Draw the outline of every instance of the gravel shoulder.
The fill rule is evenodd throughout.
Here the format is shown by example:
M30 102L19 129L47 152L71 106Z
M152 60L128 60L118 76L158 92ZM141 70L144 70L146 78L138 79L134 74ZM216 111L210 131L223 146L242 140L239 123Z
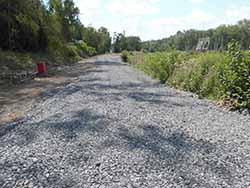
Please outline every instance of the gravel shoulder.
M97 57L92 57L94 58L84 60L80 62L73 65L61 65L60 67L56 66L57 67L49 66L48 69L48 75L45 77L40 77L33 80L29 80L23 83L18 84L4 83L0 83L0 127L2 125L20 120L24 118L25 114L32 110L33 105L40 97L44 93L54 88L58 87L62 87L70 83L78 82L78 76L82 74L86 74L94 67L94 63L89 63L95 61Z
M235 112L228 112L218 107L210 101L198 99L195 95L169 88L152 79L141 72L125 64L120 63L119 55L104 55L89 63L95 67L77 76L76 82L72 82L46 90L36 102L32 104L32 110L26 113L24 119L0 127L0 186L5 188L22 187L80 188L99 187L105 188L132 187L144 188L153 187L202 187L206 188L229 187L237 188L250 187L250 117L241 115Z

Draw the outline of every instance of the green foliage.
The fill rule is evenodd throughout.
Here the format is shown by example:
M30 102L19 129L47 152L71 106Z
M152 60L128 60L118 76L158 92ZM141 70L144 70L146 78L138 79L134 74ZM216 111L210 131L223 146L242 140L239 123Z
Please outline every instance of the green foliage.
M177 66L172 76L168 81L172 86L189 91L196 93L202 97L207 97L213 99L220 99L221 95L222 95L221 90L221 84L219 78L219 73L221 66L226 60L225 54L216 52L210 52L193 56L191 59L183 61L182 63Z
M0 41L0 49L7 51L39 53L46 53L57 63L68 61L75 61L81 57L103 53L110 51L111 45L111 38L107 28L102 27L98 30L91 27L84 27L79 19L79 10L75 5L73 0L50 0L46 1L36 0L0 0L0 26L1 30Z
M141 49L141 39L139 37L133 36L128 36L127 38L126 36L126 41L127 45L126 47L128 51L140 51Z
M123 51L121 54L122 61L124 62L128 62L129 55L128 51Z
M95 48L91 47L90 47L84 42L79 42L77 45L77 47L79 51L79 55L83 57L87 55L88 56L92 56L98 53L96 52Z
M125 34L119 33L115 33L114 35L114 39L113 48L114 52L118 53L124 51L140 51L141 49L141 39L138 37L134 36L130 36L126 37Z
M107 29L103 27L102 27L98 30L97 30L92 27L88 27L86 28L82 28L82 36L83 36L81 40L83 40L89 46L96 49L96 53L100 54L105 53L110 51L111 45L111 38L109 33Z
M129 52L128 61L129 64L135 65L139 66L138 65L144 62L144 53L142 52Z
M181 52L175 51L171 51L173 52L157 53L153 53L145 54L144 58L144 62L137 65L138 67L147 73L155 78L159 79L161 82L165 83L172 74L175 68L176 63L180 62L181 60Z
M79 55L80 53L80 51L78 47L73 43L69 43L65 46L64 51L64 56L67 57L68 60L74 62L80 59Z
M245 107L250 108L250 51L241 51L240 46L238 42L233 41L229 46L229 50L228 53L217 52L197 53L191 53L175 51L151 53L143 54L145 55L137 54L129 57L129 61L148 74L173 87L196 93L201 97L206 97L211 99L218 100L225 98L230 98L237 102L238 107Z
M243 20L238 22L238 24L234 25L222 25L214 29L204 30L205 31L191 29L183 32L179 31L175 35L159 40L147 41L142 43L142 48L147 52L154 52L161 51L161 52L172 49L183 50L189 51L194 49L197 45L199 38L210 37L211 41L209 49L218 50L227 50L227 44L233 39L240 41L240 43L243 49L246 50L249 48L250 40L250 29L249 31L250 24L250 20Z
M240 49L240 45L237 41L232 41L229 45L229 49L228 54L230 61L225 62L224 67L225 67L221 72L221 81L223 85L224 91L226 95L237 100L240 106L242 106L250 108L250 51L245 52Z
M34 64L32 63L32 59L29 54L20 53L8 52L4 52L0 51L0 64L2 65L1 68L5 67L7 70L25 70L34 68Z
M33 51L44 50L46 44L46 39L43 26L43 20L44 16L43 14L45 10L40 0L25 0L21 1L15 0L10 1L8 0L0 0L0 26L1 30L0 43L0 47L5 50L28 51ZM41 42L41 38L45 40Z

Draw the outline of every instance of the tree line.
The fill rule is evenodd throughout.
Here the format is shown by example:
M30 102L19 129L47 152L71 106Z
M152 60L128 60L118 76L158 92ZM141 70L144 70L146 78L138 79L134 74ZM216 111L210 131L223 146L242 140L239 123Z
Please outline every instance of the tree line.
M73 0L21 0L0 0L0 26L1 30L0 41L0 49L19 52L30 52L34 53L39 52L47 52L57 56L65 56L88 55L101 54L107 52L109 52L112 48L114 52L120 52L124 50L133 51L141 49L141 38L134 36L130 36L126 37L125 34L115 33L113 39L113 47L112 44L112 38L107 28L103 27L96 29L90 26L86 27L82 24L79 18L80 12L79 8L75 5Z
M185 31L178 31L176 34L169 37L161 40L157 40L147 41L142 43L142 48L146 51L152 52L159 51L165 51L171 49L175 49L185 51L193 50L195 49L200 38L209 37L210 39L210 43L209 50L226 50L229 42L233 40L239 41L239 42L243 50L249 49L250 43L250 20L240 20L236 25L222 25L214 29L204 30L195 30L193 29Z
M92 27L85 27L81 22L79 18L80 13L79 8L75 5L73 0L49 0L45 2L41 0L0 0L0 26L1 30L0 41L0 49L5 50L21 52L47 52L58 55L67 56L81 54L89 55L104 53L110 50L111 46L111 37L109 31L104 27L102 27L98 30Z
M142 44L140 37L136 36L125 36L125 32L123 33L114 33L113 41L113 45L112 47L114 52L118 53L124 51L124 50L129 51L140 51L142 48L141 44Z

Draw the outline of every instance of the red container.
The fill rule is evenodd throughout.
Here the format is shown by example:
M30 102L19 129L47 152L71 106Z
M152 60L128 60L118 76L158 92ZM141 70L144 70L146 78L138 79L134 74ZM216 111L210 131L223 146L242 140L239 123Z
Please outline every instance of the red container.
M42 74L46 73L46 67L45 63L37 63L37 66L38 74Z

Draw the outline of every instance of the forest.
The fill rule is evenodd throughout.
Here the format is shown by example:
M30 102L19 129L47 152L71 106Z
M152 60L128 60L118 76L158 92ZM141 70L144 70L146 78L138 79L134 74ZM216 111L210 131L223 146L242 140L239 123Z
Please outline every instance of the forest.
M46 2L39 0L11 0L13 1L5 0L0 0L0 26L1 30L0 43L0 49L5 50L18 52L47 53L54 61L67 60L72 61L78 58L79 56L92 55L106 52L110 50L111 42L110 34L106 28L102 27L97 30L92 27L85 27L81 22L79 18L80 11L74 4L73 0L50 0Z
M220 51L226 50L229 42L233 39L238 41L243 49L249 49L250 43L250 20L245 19L240 21L234 25L222 25L214 29L204 30L205 31L192 29L185 31L179 31L174 35L170 36L170 37L159 40L146 41L142 43L142 47L144 50L149 52L164 51L171 49L186 51L195 50L195 49L200 38L209 37L210 41L209 50L222 50Z
M26 69L31 64L30 61L35 58L41 59L49 59L51 63L76 62L82 57L90 56L110 52L112 43L112 38L110 33L107 28L103 27L96 29L90 26L84 26L79 18L80 14L80 10L75 4L73 0L50 0L46 1L36 0L0 0L0 26L1 30L0 41L0 63L11 69ZM114 51L119 52L122 50L140 50L140 46L141 42L139 37L125 37L125 35L117 33L114 37Z

